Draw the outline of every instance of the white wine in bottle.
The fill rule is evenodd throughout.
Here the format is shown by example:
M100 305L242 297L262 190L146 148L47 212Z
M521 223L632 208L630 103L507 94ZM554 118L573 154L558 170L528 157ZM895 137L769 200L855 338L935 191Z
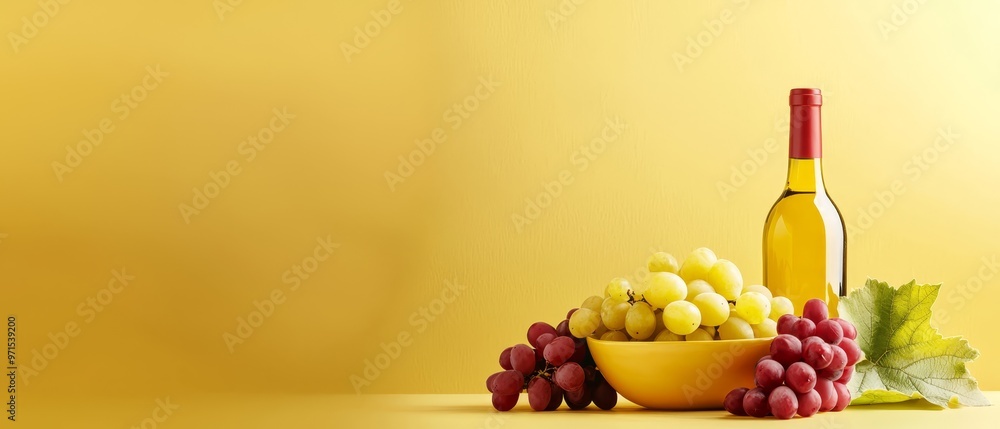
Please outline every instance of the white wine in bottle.
M787 182L783 191L766 218L763 236L764 283L774 294L788 297L794 304L796 314L801 315L805 301L818 297L829 304L831 316L835 315L839 297L846 295L846 231L842 216L827 192L822 173L821 107L823 98L819 89L791 89L789 100L791 115L789 134L789 157Z

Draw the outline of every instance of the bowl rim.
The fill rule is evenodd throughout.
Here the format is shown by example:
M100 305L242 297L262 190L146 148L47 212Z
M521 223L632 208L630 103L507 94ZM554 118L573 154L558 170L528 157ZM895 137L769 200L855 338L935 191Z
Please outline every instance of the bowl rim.
M603 340L593 337L587 337L588 344L591 342L595 342L603 344L621 344L619 345L630 344L644 345L653 344L662 344L665 346L676 346L679 344L690 344L694 343L703 344L733 344L759 342L764 340L769 341L773 340L776 337L728 340L698 341L686 342L688 341L619 341Z

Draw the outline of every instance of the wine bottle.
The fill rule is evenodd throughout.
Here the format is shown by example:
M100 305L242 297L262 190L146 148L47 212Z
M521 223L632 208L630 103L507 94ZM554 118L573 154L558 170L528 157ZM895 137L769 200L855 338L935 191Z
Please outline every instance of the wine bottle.
M835 315L839 297L846 295L846 231L842 216L827 192L822 173L821 109L822 95L819 89L796 88L791 90L789 100L791 115L789 131L789 156L787 182L783 191L768 213L763 233L764 284L776 294L792 299L796 314L801 315L805 301L818 297L829 303L831 315Z

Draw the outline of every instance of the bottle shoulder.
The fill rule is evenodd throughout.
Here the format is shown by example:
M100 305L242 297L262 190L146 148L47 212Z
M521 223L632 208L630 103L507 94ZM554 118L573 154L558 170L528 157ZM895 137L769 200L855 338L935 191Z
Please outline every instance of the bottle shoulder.
M797 219L801 220L818 219L826 223L844 224L843 218L837 206L826 192L798 192L786 189L778 198L769 211L766 224L769 224L779 219L789 221Z

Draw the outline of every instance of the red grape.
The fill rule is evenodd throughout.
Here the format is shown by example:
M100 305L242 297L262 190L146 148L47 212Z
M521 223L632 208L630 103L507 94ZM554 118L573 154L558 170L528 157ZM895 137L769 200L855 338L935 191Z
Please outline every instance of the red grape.
M556 328L557 334L559 336L571 336L571 333L569 329L569 323L568 319L560 322Z
M830 365L826 368L833 371L840 370L844 369L847 365L848 359L846 352L840 346L833 345L831 347L833 355Z
M497 393L493 393L492 399L493 407L499 411L507 411L513 408L516 404L519 398L520 394L502 395Z
M834 388L837 393L837 400L836 404L832 410L835 411L841 411L846 408L849 404L851 400L851 393L849 389L844 384L838 383L833 383Z
M569 310L566 315L566 319L569 320L573 313L574 313L579 309L577 308L573 308Z
M834 381L845 384L850 381L854 372L855 367L852 365L846 367L841 377Z
M780 419L790 419L796 414L799 405L796 394L792 389L786 386L779 386L772 391L768 396L768 405L773 415Z
M550 333L544 333L540 335L536 340L537 344L538 344L536 348L544 353L546 346L553 340L558 336Z
M843 330L840 324L832 320L823 320L816 324L815 335L821 338L826 342L834 345L839 344L843 337Z
M844 337L849 339L856 340L857 336L857 331L854 325L848 321L840 318L833 318L829 320L835 321L841 325Z
M535 351L531 348L522 344L518 344L513 347L510 353L510 361L513 369L519 371L525 375L529 375L536 369L536 360Z
M792 335L782 334L775 337L772 341L770 347L770 354L774 360L785 366L789 365L800 360L802 352L800 340Z
M553 336L558 335L556 329L547 323L543 322L535 322L527 329L527 338L530 345L536 348L541 348L537 340L539 336L545 333L551 333Z
M559 386L554 383L550 383L551 394L550 401L544 411L552 411L558 409L562 403L564 391Z
M830 366L821 370L817 374L818 378L826 379L832 381L837 380L842 377L844 373L846 368L838 369L832 369Z
M792 334L791 328L794 323L798 320L798 317L793 314L783 314L777 321L777 334Z
M588 347L585 339L577 339L573 337L568 337L575 341L575 350L571 357L568 360L572 362L583 364L587 363L590 357Z
M815 324L812 320L805 318L800 318L792 325L791 329L794 336L802 340L814 335L815 331Z
M743 399L743 408L747 415L755 417L765 417L770 414L770 411L767 396L763 389L759 388L754 388L746 392Z
M817 377L815 370L810 366L803 362L795 362L789 366L785 374L786 384L797 393L805 393L812 390L815 386Z
M754 379L757 386L768 392L782 384L785 371L782 364L774 360L765 360L760 362L756 366Z
M542 411L546 409L551 399L551 383L547 380L541 377L533 377L529 383L527 389L529 404L532 409L538 411Z
M512 347L508 347L501 352L499 359L499 363L502 368L506 370L510 370L513 369L511 362L510 355L511 355Z
M502 395L507 395L520 393L523 388L524 382L524 375L518 371L514 370L509 370L498 373L494 379L491 392Z
M493 384L498 375L502 373L503 372L499 372L491 374L488 378L487 377L486 384L487 388L490 393L493 393Z
M724 406L726 410L732 414L739 416L746 416L747 414L743 407L743 401L745 396L749 389L744 387L740 387L734 389L727 394L724 400Z
M585 375L581 366L574 362L568 362L558 367L553 376L553 381L561 388L565 391L572 391L580 389L584 382Z
M824 378L818 378L816 383L815 390L820 396L822 401L821 402L820 411L828 411L832 409L836 406L838 396L832 381Z
M552 340L544 350L544 357L546 361L555 366L561 365L571 358L576 351L576 345L573 339L569 337L561 336Z
M811 390L807 392L797 395L799 405L797 413L803 417L809 417L815 414L819 411L822 401L819 393L815 390Z
M803 310L803 318L810 320L816 324L828 318L828 308L827 303L820 299L811 299L805 303Z
M573 410L578 410L586 408L591 403L593 391L589 385L584 384L583 387L575 391L567 391L564 395L566 404Z
M593 403L599 408L603 410L608 410L612 408L617 404L618 394L610 385L607 381L600 377L599 379L593 393Z
M538 346L538 336L544 334L552 334L552 336L557 336L556 329L549 324L544 322L534 322L528 328L528 344L537 349L542 348Z
M861 356L861 352L860 348L857 343L853 340L848 338L844 338L838 346L845 352L847 358L846 363L847 366L851 366L860 360Z
M765 360L770 360L772 359L771 355L765 355L759 359L755 365Z
M833 351L831 346L817 337L811 337L804 342L803 353L803 360L815 369L821 370L829 366L833 358ZM817 341L808 341L815 338Z

